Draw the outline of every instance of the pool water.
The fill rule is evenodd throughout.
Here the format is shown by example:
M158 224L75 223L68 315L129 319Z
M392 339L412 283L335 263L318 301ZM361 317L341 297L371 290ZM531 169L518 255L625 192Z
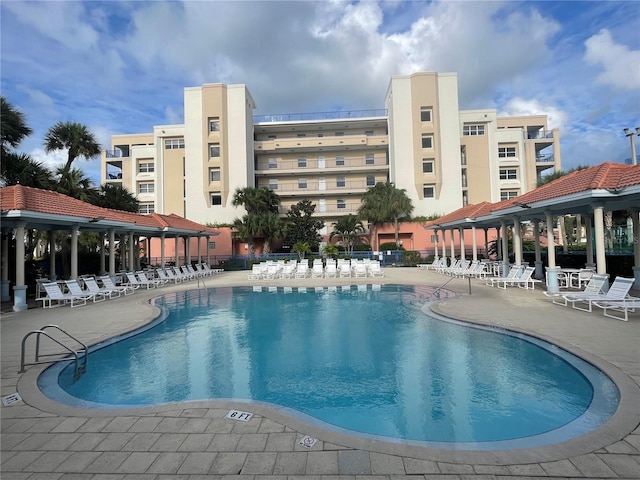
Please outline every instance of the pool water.
M39 382L44 393L77 405L107 408L138 406L206 399L232 399L267 403L322 426L361 435L390 440L478 446L486 444L532 445L558 441L593 429L614 414L619 394L614 384L594 367L561 349L524 335L439 319L424 313L420 308L431 291L425 287L389 286L327 290L276 289L256 291L249 287L222 288L165 294L154 301L166 314L149 329L103 346L90 354L88 372L74 382L72 368L61 368L54 388L44 375Z

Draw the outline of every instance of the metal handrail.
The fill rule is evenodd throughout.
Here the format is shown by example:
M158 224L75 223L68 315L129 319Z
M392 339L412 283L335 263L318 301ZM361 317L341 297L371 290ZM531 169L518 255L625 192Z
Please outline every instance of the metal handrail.
M455 279L459 279L460 277L453 276L442 285L434 290L432 294L436 299L440 300L440 292L443 288L444 287L453 280ZM471 278L469 275L468 279L469 285L468 284L469 290L469 295L471 295Z
M80 374L86 372L88 357L88 350L86 345L82 342L58 326L50 324L42 327L41 329L28 332L23 338L21 346L21 368L18 373L25 373L25 366L32 365L50 363L56 359L44 360L40 358L67 355L63 352L61 353L43 354L40 353L40 338L43 335L66 350L69 354L73 355L74 361L74 379L79 378ZM75 350L46 332L47 329L55 329L74 341L82 347ZM36 335L36 345L35 349L34 362L25 362L26 350L26 342L31 335Z

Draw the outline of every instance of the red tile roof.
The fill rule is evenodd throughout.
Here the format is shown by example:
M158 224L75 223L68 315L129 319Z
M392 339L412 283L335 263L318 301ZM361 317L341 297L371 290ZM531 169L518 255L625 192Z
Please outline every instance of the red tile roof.
M212 231L212 229L174 214L170 215L151 214L146 215L98 207L53 191L38 189L19 185L0 188L0 208L3 213L13 210L26 211L48 215L57 215L71 217L78 217L80 222L87 222L89 219L103 217L105 221L129 223L133 226L161 229L167 227L171 229L196 232L205 231Z

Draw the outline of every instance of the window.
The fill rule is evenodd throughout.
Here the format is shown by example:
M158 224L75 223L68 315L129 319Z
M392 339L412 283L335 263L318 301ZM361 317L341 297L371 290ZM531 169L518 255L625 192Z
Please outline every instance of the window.
M336 180L336 186L339 188L345 187L346 185L346 181L345 177L337 177Z
M154 193L154 183L140 183L139 186L139 192L140 194L149 193Z
M271 135L268 135L268 139L271 140L276 139L277 137L277 136L273 134L269 134Z
M337 208L340 209L346 209L346 201L343 199L337 199L336 204L337 202Z
M321 132L317 134L317 137L322 138L320 137L324 137L324 133Z
M209 170L210 178L210 182L219 182L221 178L220 173L220 169L218 168L212 168L210 169Z
M344 136L344 132L335 132L335 136Z
M463 136L477 136L484 135L484 124L472 124L470 125L464 125L463 128Z
M518 196L518 191L516 190L502 190L500 193L500 197L501 201L502 201L514 198Z
M306 189L307 187L307 179L305 178L302 178L298 179L298 188L301 189Z
M298 168L306 168L307 164L307 160L306 157L301 157L299 158L298 159L298 163L297 161Z
M154 213L154 205L155 204L152 203L148 204L140 204L139 207L139 213L142 214L149 214Z
M500 169L499 172L499 178L502 180L517 180L517 169Z
M209 241L208 244L208 248L209 250L214 249L216 249L216 242L214 241Z
M365 136L372 136L374 135L374 131L370 130L364 132Z
M219 117L212 117L210 118L209 119L209 132L218 132L220 129L220 122Z
M278 180L276 179L269 179L269 189L270 189L274 191L278 190Z
M516 157L516 148L514 147L499 147L498 150L499 158Z
M430 134L423 134L422 137L422 148L425 149L432 149L433 147L433 136Z
M165 139L165 149L184 149L185 147L184 139Z
M467 206L469 202L468 197L468 193L467 191L463 191L462 194L462 198L463 206Z
M299 138L306 137L306 133L298 133L297 136Z
M368 153L367 155L366 153L365 164L368 165L374 165L375 163L375 155L372 153Z
M422 168L423 173L430 173L428 174L434 173L434 160L430 159L423 159Z
M275 158L269 158L268 161L268 167L269 169L273 169L277 168L278 164L277 163L277 159Z
M366 186L369 187L375 186L376 182L375 180L375 176L371 175L370 175L366 177Z
M336 156L336 166L344 166L345 164L345 160L344 156Z
M432 120L432 111L431 107L421 107L421 122L431 122Z
M211 158L215 158L220 157L220 147L218 143L212 143L214 144L209 144L209 157Z
M142 162L140 163L139 164L139 173L150 173L154 172L154 163L152 162Z
M426 198L434 198L435 196L435 186L433 185L423 185L423 197Z
M211 205L222 205L222 197L220 193L218 192L214 192L212 193L211 194Z

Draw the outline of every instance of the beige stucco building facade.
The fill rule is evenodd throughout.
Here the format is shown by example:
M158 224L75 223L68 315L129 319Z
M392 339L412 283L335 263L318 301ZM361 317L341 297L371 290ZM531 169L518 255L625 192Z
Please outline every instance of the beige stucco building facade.
M414 216L446 214L468 203L494 202L527 192L535 187L538 174L547 169L561 169L559 130L548 130L546 116L499 117L493 109L459 111L457 74L434 72L392 77L384 99L384 109L377 110L253 116L257 105L245 85L208 84L184 89L184 124L154 126L150 134L113 135L111 148L102 154L102 183L119 183L139 197L141 212L176 213L199 223L228 224L245 212L230 204L236 188L268 186L282 198L282 215L299 200L310 199L316 207L315 215L325 220L325 234L339 216L356 213L364 193L378 182L393 181L398 188L404 188L414 204Z

